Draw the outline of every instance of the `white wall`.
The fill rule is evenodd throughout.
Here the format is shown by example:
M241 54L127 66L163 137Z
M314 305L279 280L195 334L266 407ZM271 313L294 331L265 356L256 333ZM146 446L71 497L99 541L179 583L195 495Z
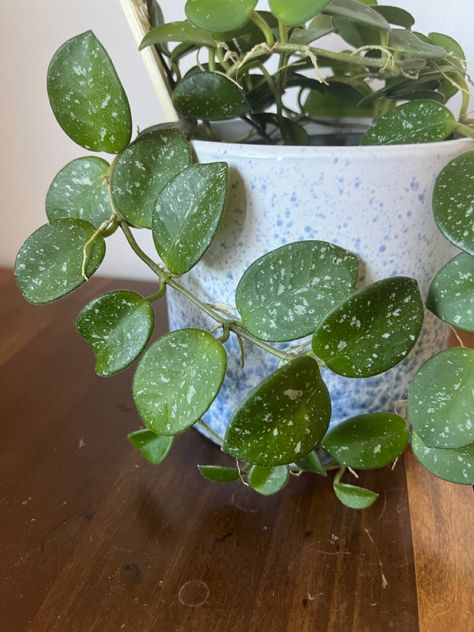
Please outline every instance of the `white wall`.
M68 161L85 153L65 136L56 123L50 110L46 94L45 77L49 60L59 45L71 36L91 28L102 41L113 59L131 102L135 125L143 127L160 121L162 115L117 0L37 0L21 3L10 0L0 0L0 72L2 92L0 99L0 140L2 147L0 162L0 217L0 265L12 265L19 246L31 232L45 222L44 199L49 184L57 171ZM474 4L472 0L430 0L387 0L386 4L404 6L417 17L417 28L422 31L441 31L455 36L464 47L467 55L474 63L474 47L473 32ZM109 242L109 251L100 273L134 277L147 276L146 271L122 243L120 236L114 236ZM182 16L185 0L161 0L167 20L178 19Z

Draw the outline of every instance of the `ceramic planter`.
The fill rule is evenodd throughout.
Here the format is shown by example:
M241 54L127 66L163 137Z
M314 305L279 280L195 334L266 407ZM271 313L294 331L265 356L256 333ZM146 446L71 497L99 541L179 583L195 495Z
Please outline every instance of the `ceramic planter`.
M325 240L344 247L361 256L365 283L396 275L412 276L418 280L424 298L435 273L457 252L437 231L432 214L431 203L434 182L441 169L454 157L472 148L474 143L465 139L433 144L373 147L302 147L243 145L215 142L195 141L194 148L200 162L226 161L230 166L231 182L228 206L216 239L200 265L185 277L185 283L207 301L235 305L235 288L244 270L261 255L283 244L300 240ZM402 364L381 376L363 380L351 380L323 371L333 402L333 423L362 412L393 410L395 402L406 397L408 387L417 368L430 356L445 347L450 332L446 326L427 313L424 330L416 347ZM278 366L278 360L247 344L245 369L240 367L240 350L234 335L228 343L228 370L224 387L206 417L207 424L222 435L235 407L259 381ZM188 302L170 290L168 300L171 327L209 326L207 319Z

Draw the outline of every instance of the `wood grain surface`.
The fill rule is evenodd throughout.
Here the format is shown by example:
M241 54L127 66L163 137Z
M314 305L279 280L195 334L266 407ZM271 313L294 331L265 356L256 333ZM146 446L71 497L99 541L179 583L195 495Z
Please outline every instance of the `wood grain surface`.
M145 284L95 279L73 295L51 306L31 307L19 296L10 272L0 272L0 381L2 397L2 440L0 446L0 542L2 559L0 589L0 631L135 632L386 632L468 632L473 629L473 518L472 489L448 484L433 478L409 455L391 468L361 474L359 483L380 492L380 500L370 509L361 513L344 508L334 499L330 480L308 475L293 478L281 496L264 498L238 484L221 486L204 481L195 469L198 463L233 463L194 430L178 437L168 459L157 468L144 462L126 442L126 433L140 426L130 395L131 369L109 380L95 377L90 351L74 330L75 315L89 298L112 288L129 287L146 293L151 289ZM158 306L157 335L167 330L164 305Z

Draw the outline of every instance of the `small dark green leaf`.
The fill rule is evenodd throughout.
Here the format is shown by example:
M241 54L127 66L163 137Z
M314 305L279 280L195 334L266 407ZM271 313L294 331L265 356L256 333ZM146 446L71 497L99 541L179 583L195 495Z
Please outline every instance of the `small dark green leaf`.
M76 218L85 220L94 226L98 228L112 216L112 210L108 195L108 189L107 176L110 166L105 160L97 157L86 157L74 160L64 167L55 177L48 191L46 198L46 209L48 220L52 222L58 219Z
M176 108L183 116L207 121L237 118L249 112L250 106L243 91L238 84L225 76L211 72L199 72L185 77L176 86L173 96L173 101Z
M132 131L131 115L128 100L108 54L92 32L88 31L69 40L55 53L49 66L47 82L49 100L57 121L64 131L73 141L90 150L118 153L128 145Z
M436 46L444 48L448 54L448 58L464 73L466 62L466 56L464 51L460 44L450 36L440 33L433 32L429 34L429 38Z
M250 470L248 478L248 482L253 489L262 495L267 496L275 494L282 490L288 484L289 478L289 469L287 465L272 467L265 467L255 465Z
M154 313L150 303L134 292L128 291L114 291L99 297L90 302L80 313L76 323L78 331L91 346L96 357L96 372L102 376L110 376L126 368L133 363L147 345L153 331L154 323Z
M304 109L306 113L313 117L328 117L349 118L360 117L364 118L371 117L373 112L372 107L358 105L367 94L365 95L351 86L347 85L332 83L323 92L314 89L310 91L304 105Z
M172 332L160 338L144 355L135 374L133 385L133 397L139 413L147 427L158 434L167 435L174 435L182 432L196 423L209 408L221 388L225 376L227 356L223 345L206 332L198 329L185 329Z
M83 251L86 244L93 236L95 232L94 227L86 221L77 219L62 219L50 224L44 225L36 231L25 241L16 258L15 271L17 283L24 297L31 303L47 303L67 295L85 282L82 270L84 255ZM91 277L100 265L105 255L105 242L100 235L88 246L85 270L87 277Z
M427 300L427 307L439 318L452 326L467 331L474 332L474 256L462 253L450 261L437 275L431 285Z
M198 28L186 21L172 22L152 28L143 39L140 45L140 50L152 45L174 42L193 44L211 47L215 47L216 43L211 34Z
M198 465L198 469L201 475L208 480L213 482L224 483L230 483L240 479L239 471L235 468L219 466L207 465Z
M176 275L182 275L191 269L202 257L211 243L218 228L226 203L228 187L228 168L226 163L196 164L188 167L175 177L163 190L158 197L153 218L153 237L158 253L170 272Z
M415 377L409 392L408 405L409 420L417 434L428 447L454 449L466 447L474 442L474 350L463 348L454 348L442 352L429 359L421 368Z
M318 474L322 476L327 476L327 473L318 456L315 450L311 450L304 458L299 459L295 462L298 467L304 471L313 473Z
M474 256L474 223L473 219L474 199L474 150L452 160L443 170L436 181L433 199L433 209L436 222L443 235L456 246Z
M170 180L191 163L191 154L190 145L182 134L176 129L152 129L137 138L118 158L114 166L111 178L111 189L114 202L121 215L134 226L152 228L152 217L157 197Z
M324 15L320 15L314 19L307 28L300 28L294 29L289 38L290 43L305 46L333 32L334 28L331 16Z
M222 33L239 29L248 22L257 4L257 0L219 0L219 3L214 0L187 0L185 8L186 14L191 23L199 28L209 32L220 32Z
M409 437L407 425L404 419L397 415L390 413L373 413L355 417L347 420L331 429L322 442L322 446L339 464L356 469L374 469L383 467L391 463L403 453L408 443Z
M390 31L390 25L383 16L378 13L372 8L361 3L356 0L334 0L325 8L324 13L335 16L346 18L355 24L359 24L379 30L386 31Z
M404 104L392 110L378 119L363 137L362 144L367 145L381 145L439 142L449 137L454 131L456 127L456 120L450 110L440 103L429 100L419 100Z
M448 449L430 448L424 444L420 437L414 432L412 438L412 448L415 455L425 468L438 477L454 483L469 485L474 485L474 442L467 447L456 449Z
M359 290L349 299L337 307L319 324L313 337L313 352L326 363L328 367L338 374L353 378L368 377L382 373L393 367L406 357L415 344L422 327L424 315L424 308L416 280L403 277L394 277L373 284Z
M298 358L274 372L256 387L243 402L234 414L226 433L223 449L231 455L253 464L268 466L289 464L309 452L320 440L326 431L331 413L331 405L327 388L322 380L317 362L307 356Z
M270 7L273 14L285 23L291 26L296 26L304 23L320 14L328 5L331 0L293 0L289 3L288 0L270 0Z
M372 506L378 498L379 494L367 489L356 486L340 483L335 483L333 487L336 496L342 504L352 509L360 510L368 508Z
M311 333L319 322L354 290L358 277L358 258L348 251L326 242L316 241L304 241L289 244L268 253L253 263L244 274L239 283L236 292L236 304L246 328L252 333L262 339L270 341L287 341L301 338Z
M389 35L389 46L392 50L401 54L405 57L416 57L423 60L430 59L441 60L447 58L447 52L443 47L434 45L423 40L416 34L404 29L392 29Z
M407 11L403 9L398 7L381 5L374 7L374 10L384 17L389 23L395 25L403 27L409 29L415 24L415 20L413 16Z
M143 429L133 432L128 435L128 439L131 445L139 451L146 460L155 465L161 463L167 456L172 446L173 441L173 437L169 436L160 436L146 429Z

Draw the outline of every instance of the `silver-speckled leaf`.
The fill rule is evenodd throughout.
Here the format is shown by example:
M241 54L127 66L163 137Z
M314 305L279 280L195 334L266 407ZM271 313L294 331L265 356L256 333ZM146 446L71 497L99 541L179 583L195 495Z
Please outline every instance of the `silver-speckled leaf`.
M445 480L455 483L469 485L474 485L474 443L463 448L455 449L450 449L430 448L424 444L420 437L414 432L412 438L412 448L413 452L422 465L434 475Z
M357 282L359 271L358 258L347 250L326 242L316 241L303 241L286 245L268 253L253 263L246 271L239 282L236 292L236 305L240 313L245 327L256 336L266 341L288 341L301 338L313 332L317 324L334 308L351 294Z
M187 0L185 8L186 15L192 24L199 28L212 33L224 33L230 31L237 30L244 26L249 20L257 4L257 0L220 0L217 2L214 0Z
M133 397L139 413L147 427L158 434L165 435L174 435L182 432L196 423L208 409L219 392L225 376L227 357L223 345L206 332L198 329L185 329L172 332L162 337L146 351L136 371L133 383Z
M417 373L410 389L408 400L408 411L409 421L427 447L452 449L465 447L474 442L474 350L465 348L454 348L442 352L429 359Z
M226 204L228 189L228 168L226 163L216 163L192 165L186 168L167 184L158 197L153 215L153 237L157 251L171 273L177 275L182 275L191 269L202 257L211 243L217 230Z
M96 358L95 371L102 376L110 376L126 368L136 360L148 343L154 328L154 312L149 302L134 292L128 291L113 291L96 298L83 308L76 321L77 330L91 346Z
M289 478L289 469L287 465L272 467L265 467L255 465L250 470L248 477L248 482L253 489L262 495L267 496L275 494L282 490L288 484Z
M88 31L72 38L62 45L52 58L48 71L47 86L50 103L56 118L63 130L73 141L90 150L118 153L124 149L130 141L132 130L132 123L129 103L111 60L103 46L92 32Z
M348 484L336 483L333 486L336 496L342 504L352 509L359 510L366 509L373 505L380 495L365 488Z
M82 267L84 256L83 250L85 245L95 233L95 228L86 221L77 219L61 219L52 224L44 225L32 234L25 242L18 253L15 265L15 274L17 283L24 297L31 303L47 303L67 295L85 282L85 278L82 274ZM105 254L105 242L101 236L97 236L95 240L90 244L85 269L87 277L91 277L101 264Z
M307 454L321 439L327 430L331 413L331 404L328 391L321 377L317 362L306 355L296 359L271 374L250 393L234 414L226 433L223 450L233 456L253 464L268 466L290 464L300 457Z
M174 437L168 436L160 436L146 429L142 429L137 431L133 432L128 435L128 439L131 445L139 451L146 460L155 465L161 463L167 456L172 446Z

